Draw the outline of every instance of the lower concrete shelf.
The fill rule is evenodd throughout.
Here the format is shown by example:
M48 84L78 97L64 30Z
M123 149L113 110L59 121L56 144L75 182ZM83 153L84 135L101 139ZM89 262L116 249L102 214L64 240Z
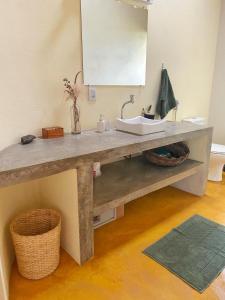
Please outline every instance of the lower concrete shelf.
M135 158L123 160L102 166L102 176L95 179L94 182L94 213L97 214L101 213L107 209L117 207L120 205L125 204L139 197L141 197L149 193L172 184L197 173L202 166L201 162L193 160L187 160L181 165L174 167L170 167L166 168L153 165L147 162L143 155Z

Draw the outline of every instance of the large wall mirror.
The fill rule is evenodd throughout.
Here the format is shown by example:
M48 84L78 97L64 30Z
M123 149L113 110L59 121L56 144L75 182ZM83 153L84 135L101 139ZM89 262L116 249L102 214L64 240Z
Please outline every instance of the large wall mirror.
M84 85L145 85L146 67L147 39L147 32L148 14L147 10L133 7L125 3L119 2L115 0L81 0L82 18L83 61L84 81Z

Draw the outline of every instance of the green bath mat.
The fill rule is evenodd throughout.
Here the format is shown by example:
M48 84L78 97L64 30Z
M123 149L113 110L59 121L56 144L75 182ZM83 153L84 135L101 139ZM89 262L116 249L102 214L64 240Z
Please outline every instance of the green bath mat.
M195 215L178 227L174 229L168 234L156 243L144 250L144 254L150 257L156 261L183 280L199 292L202 293L222 271L225 267L225 227L202 217L197 215Z

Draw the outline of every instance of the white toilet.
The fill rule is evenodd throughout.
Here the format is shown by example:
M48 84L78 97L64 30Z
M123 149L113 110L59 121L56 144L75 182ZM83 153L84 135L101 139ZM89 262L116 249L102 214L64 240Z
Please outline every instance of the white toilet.
M224 145L212 144L210 162L210 166L209 170L208 179L212 181L222 181L223 170L225 163L225 147Z
M225 161L225 146L223 145L216 144L212 144L211 150L210 163L209 169L208 180L213 181L222 181L223 169L224 169ZM196 117L192 118L188 118L183 120L186 121L194 123L199 125L203 125L207 124L206 119L199 117Z

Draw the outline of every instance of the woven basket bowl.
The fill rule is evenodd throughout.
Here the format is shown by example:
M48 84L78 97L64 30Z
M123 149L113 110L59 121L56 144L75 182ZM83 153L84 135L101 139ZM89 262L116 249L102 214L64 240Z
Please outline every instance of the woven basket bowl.
M190 153L190 151L186 144L182 142L178 143L177 143L170 145L164 147L164 148L171 151L175 153L180 153L178 157L166 158L168 157L161 156L158 154L154 152L154 149L152 150L145 151L144 154L147 160L152 163L159 166L166 167L174 167L183 163L188 157Z
M60 255L60 244L61 222L61 216L57 211L50 209L36 209L20 215L13 220L10 225L10 230L15 250L19 272L24 277L28 279L38 280L47 276L53 272L58 267Z

